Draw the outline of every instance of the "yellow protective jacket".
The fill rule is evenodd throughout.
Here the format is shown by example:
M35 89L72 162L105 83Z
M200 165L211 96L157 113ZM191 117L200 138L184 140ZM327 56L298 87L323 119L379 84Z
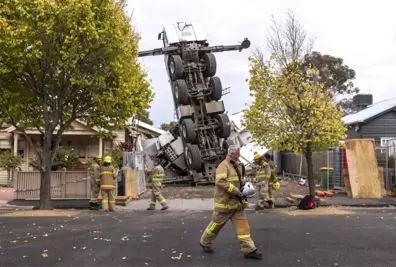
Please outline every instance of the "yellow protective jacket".
M100 175L99 177L100 166L95 162L93 162L90 167L90 172L89 170L91 180L97 182L95 183L100 183Z
M256 178L258 182L263 181L261 180L269 179L271 175L271 170L269 164L266 162L261 162L260 165L257 166Z
M157 182L155 183L160 183L162 182L165 175L164 174L164 169L159 165L157 166L155 166L152 170L148 170L146 167L146 173L149 177L149 178L148 182L152 183Z
M214 195L214 210L218 212L228 212L236 210L242 208L241 200L237 197L240 193L240 188L244 183L241 176L241 182L240 182L236 171L233 165L225 158L218 166L216 170L215 190ZM238 162L234 165L236 165L242 177L242 163ZM245 200L243 204L246 205Z
M269 181L270 183L274 183L277 182L277 174L276 167L273 161L271 160L269 160L268 164L270 167L271 171L271 175Z
M101 166L100 169L100 177L101 189L115 189L116 172L115 171L114 167L111 165L107 166Z

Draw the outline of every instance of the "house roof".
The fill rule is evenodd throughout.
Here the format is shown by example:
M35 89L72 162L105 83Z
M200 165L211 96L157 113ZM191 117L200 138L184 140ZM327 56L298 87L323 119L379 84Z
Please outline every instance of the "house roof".
M161 129L155 127L139 120L137 119L130 118L129 120L128 118L127 125L130 126L136 126L147 130L158 134L159 135L160 135L166 132L165 131Z
M344 117L343 118L344 123L348 125L351 125L359 123L364 123L373 118L383 113L393 109L396 108L396 97L390 99L375 103L360 111L353 114L348 115Z

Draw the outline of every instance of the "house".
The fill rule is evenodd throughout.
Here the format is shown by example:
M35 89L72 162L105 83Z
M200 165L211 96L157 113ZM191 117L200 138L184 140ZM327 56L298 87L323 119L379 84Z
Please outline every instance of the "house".
M365 95L361 94L355 96L353 100L354 104L358 107L358 112L346 116L342 119L348 128L347 133L347 139L360 138L374 138L377 146L386 146L391 139L396 139L396 97L373 104L373 99L372 95Z
M102 156L114 147L118 143L128 141L133 136L136 140L136 150L142 151L142 143L145 139L157 137L164 132L148 124L135 119L129 119L127 122L127 129L122 129L113 132L114 136L110 139L105 139L100 136L99 128L94 127L90 127L82 121L78 120L74 121L69 130L65 131L62 136L62 141L60 145L74 149L79 155L80 166L85 168L89 157L98 156ZM26 139L13 126L2 124L0 127L0 151L8 150L21 155L24 159L23 163L20 167L22 171L33 171L33 168L28 164L31 158L34 154ZM41 134L37 129L28 129L26 132L36 144L40 142ZM7 172L0 170L0 184L6 184L7 178Z

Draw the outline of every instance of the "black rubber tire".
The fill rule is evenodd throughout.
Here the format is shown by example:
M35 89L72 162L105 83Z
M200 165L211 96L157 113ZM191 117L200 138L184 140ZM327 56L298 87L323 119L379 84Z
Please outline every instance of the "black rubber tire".
M195 170L197 171L201 169L203 164L200 153L199 147L196 145L191 144L187 144L186 147L185 151L186 162L189 167L193 170Z
M222 95L222 84L220 78L216 76L209 78L209 87L211 91L211 98L213 101L217 101L221 99Z
M227 138L230 136L231 132L231 128L230 121L227 114L219 114L214 118L217 120L219 127L217 133L220 138Z
M187 89L187 84L185 80L184 80L178 79L180 80L176 80L174 84L174 94L177 105L186 105L190 104L190 100Z
M228 150L229 146L233 143L229 140L224 140L222 144L222 146L227 154Z
M181 57L178 55L170 55L168 58L168 65L170 76L172 81L175 81L179 79L182 79L184 75L183 63Z
M207 77L211 77L215 75L216 74L217 66L216 58L215 58L214 54L210 53L206 53L203 57L203 61L204 61L206 66L206 70L203 73L204 76Z
M183 119L181 125L181 135L183 139L186 143L195 143L196 141L196 136L195 125L192 119L188 118L187 119Z

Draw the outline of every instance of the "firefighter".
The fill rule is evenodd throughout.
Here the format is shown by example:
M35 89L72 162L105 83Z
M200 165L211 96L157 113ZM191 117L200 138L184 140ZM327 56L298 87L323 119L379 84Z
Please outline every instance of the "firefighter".
M112 160L110 156L106 156L105 158L104 156L103 164L100 168L100 185L102 196L102 210L105 211L115 211L115 188L116 172L114 168L111 164Z
M91 194L90 205L90 209L95 210L99 210L98 195L99 197L100 189L100 184L99 171L102 158L103 157L97 156L93 158L93 161L90 167L90 174Z
M161 210L166 210L169 208L164 197L162 195L160 190L161 188L161 183L164 177L164 170L160 164L160 159L153 156L152 160L155 167L151 170L145 169L146 173L149 177L149 178L148 182L151 183L151 190L152 188L151 197L151 201L149 206L146 210L155 210L156 202L158 201L162 206Z
M280 187L280 185L277 179L277 174L276 167L274 163L271 158L271 155L267 153L265 155L264 153L264 158L265 162L267 162L270 167L271 171L271 174L269 180L269 184L266 196L266 202L267 202L270 209L275 208L275 201L273 195L273 191L271 190L278 190Z
M256 259L262 259L262 254L258 252L254 243L250 236L250 227L245 214L242 200L245 196L242 194L243 178L241 174L242 170L242 165L238 160L240 156L240 150L236 145L231 145L228 149L228 151L226 159L220 163L216 170L216 174L214 200L214 211L212 216L212 220L206 228L203 233L200 240L200 244L205 253L213 253L212 243L220 231L227 222L230 219L235 228L240 245L245 258Z
M271 175L271 170L269 164L263 160L263 157L258 154L257 153L254 157L254 162L256 165L256 181L257 181L256 185L258 192L258 203L256 206L256 210L263 209L265 208L264 203L266 199L266 195L269 190L268 188L269 186L269 179Z

